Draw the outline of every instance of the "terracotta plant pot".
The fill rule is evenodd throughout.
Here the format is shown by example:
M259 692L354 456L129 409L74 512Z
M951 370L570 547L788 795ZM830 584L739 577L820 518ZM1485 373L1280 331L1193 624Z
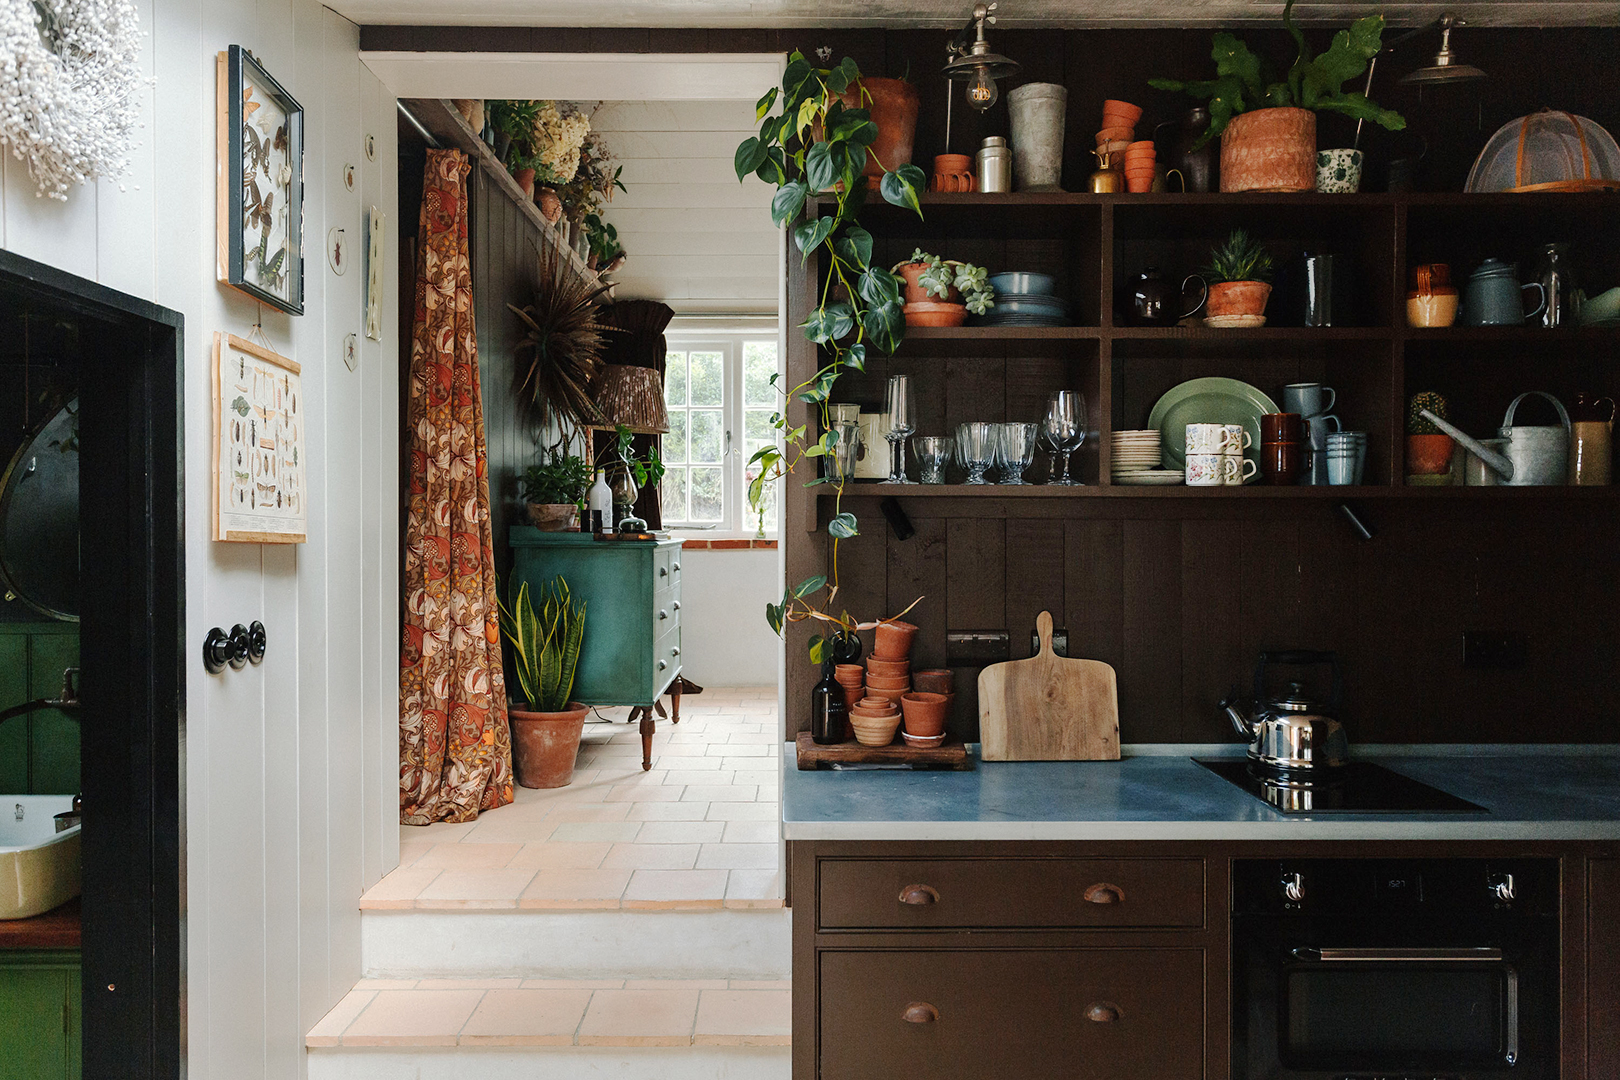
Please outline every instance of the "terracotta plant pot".
M1450 472L1453 453L1453 438L1446 433L1408 435L1406 456L1407 472L1414 475L1438 475Z
M542 532L562 532L577 531L579 526L578 506L572 503L558 504L547 504L529 503L527 508L531 523Z
M898 723L901 716L900 710L896 707L880 709L869 709L861 707L852 707L848 714L853 722L862 721L866 722L892 720Z
M856 740L860 745L878 747L890 745L894 740L901 721L897 714L882 718L868 718L852 713L851 722Z
M917 692L935 693L949 695L954 692L954 674L948 668L913 672L913 684Z
M920 276L928 268L926 263L906 263L900 267L898 273L904 283L903 300L906 305L919 304L949 305L954 306L960 304L961 298L958 290L951 288L943 300L925 290L919 283Z
M974 167L974 158L968 155L947 154L934 157L934 171L928 182L928 190L932 192L950 193L972 192L977 190L977 180Z
M869 674L884 677L907 677L910 673L910 660L899 661L882 659L877 657L868 658L866 669Z
M872 656L884 660L908 660L917 631L917 626L897 620L880 623L876 626Z
M535 202L542 216L548 223L555 225L562 219L562 202L556 191L548 187L541 187L535 191Z
M521 711L509 708L514 768L518 784L530 788L556 788L570 785L579 749L583 725L590 706L570 701L568 711L554 713Z
M866 108L878 130L876 140L871 144L864 171L865 176L875 179L912 161L914 140L920 100L917 88L906 80L876 77L863 77L840 96L845 108Z
M903 309L906 323L908 327L954 327L964 325L968 312L965 304L959 304L932 302L915 302L905 304Z
M912 691L908 688L887 690L870 687L867 687L868 700L878 698L889 702L898 709L901 696Z
M1122 126L1105 126L1096 133L1097 140L1101 142L1130 139L1134 131L1133 127L1126 125Z
M1209 285L1206 306L1206 314L1212 316L1235 315L1259 315L1264 313L1272 288L1269 283L1254 281L1239 281L1214 283Z
M877 676L868 674L866 685L870 691L910 691L912 682L908 676L894 677Z
M1221 192L1266 191L1276 192L1314 191L1316 186L1316 119L1313 111L1290 107L1260 109L1234 116L1221 136L1220 176Z
M913 692L902 696L901 701L906 732L914 736L926 738L943 733L948 711L948 701L945 695Z
M513 176L525 196L533 198L535 172L534 168L524 168L513 171Z
M1141 117L1143 113L1142 108L1131 103L1115 99L1106 99L1103 103L1103 111L1105 115L1114 114L1127 118L1129 123L1134 125Z

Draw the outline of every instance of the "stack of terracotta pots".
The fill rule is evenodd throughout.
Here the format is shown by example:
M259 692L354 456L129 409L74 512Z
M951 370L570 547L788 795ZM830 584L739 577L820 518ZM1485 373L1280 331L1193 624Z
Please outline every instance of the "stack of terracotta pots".
M836 664L833 677L845 691L845 702L852 704L857 703L865 696L864 679L864 670L860 664Z
M1129 103L1111 99L1104 102L1102 127L1096 135L1099 156L1105 153L1111 163L1122 166L1129 192L1145 192L1151 190L1156 168L1156 152L1152 140L1134 141L1135 127L1142 114L1142 108Z
M882 696L867 696L849 707L849 719L857 742L864 746L886 746L892 743L901 722L900 709L892 699Z

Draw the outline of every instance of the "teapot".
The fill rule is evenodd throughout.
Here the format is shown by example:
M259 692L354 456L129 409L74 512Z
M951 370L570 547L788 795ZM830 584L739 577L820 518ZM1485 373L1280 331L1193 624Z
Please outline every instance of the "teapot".
M1563 404L1554 396L1542 391L1529 391L1519 395L1510 404L1498 433L1503 452L1499 452L1472 438L1425 408L1421 414L1460 443L1511 486L1545 486L1566 484L1572 422ZM1517 406L1530 395L1542 396L1554 405L1562 426L1514 425Z
M1255 714L1250 718L1238 706L1238 691L1236 686L1220 704L1239 736L1249 741L1248 756L1253 766L1262 771L1283 775L1328 771L1348 763L1348 740L1341 723L1327 713L1327 707L1306 697L1302 683L1291 682L1286 691L1265 701L1265 673L1268 665L1296 666L1329 665L1333 672L1332 699L1336 702L1342 695L1340 676L1334 652L1290 650L1261 653L1254 675Z
M1148 266L1132 282L1130 318L1134 325L1172 325L1190 316L1203 307L1208 295L1208 283L1196 273L1188 275L1173 295L1157 267ZM1201 289L1198 301L1187 310L1178 314L1173 314L1181 305L1189 283L1197 280ZM1175 305L1167 306L1173 300Z

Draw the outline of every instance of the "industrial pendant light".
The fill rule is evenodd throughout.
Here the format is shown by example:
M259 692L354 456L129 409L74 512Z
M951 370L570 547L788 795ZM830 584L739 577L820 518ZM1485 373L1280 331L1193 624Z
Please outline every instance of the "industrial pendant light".
M1441 43L1439 51L1431 60L1429 64L1402 77L1399 81L1404 84L1424 84L1478 81L1487 78L1486 73L1477 67L1461 63L1451 48L1450 39L1452 30L1463 23L1450 14L1443 14L1437 24L1441 30Z
M980 113L993 106L1000 97L997 81L1013 74L1021 67L1016 61L991 51L986 36L986 24L995 24L997 3L976 5L968 23L947 48L951 57L942 72L951 81L966 81L966 98L969 105Z

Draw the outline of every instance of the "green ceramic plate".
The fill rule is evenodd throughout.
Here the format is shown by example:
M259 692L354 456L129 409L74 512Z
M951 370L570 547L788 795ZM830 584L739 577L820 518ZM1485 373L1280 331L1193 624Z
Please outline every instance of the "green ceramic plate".
M1149 416L1148 427L1161 430L1162 466L1167 469L1185 470L1185 426L1194 423L1242 424L1250 436L1252 445L1245 451L1245 457L1259 465L1261 432L1260 415L1280 411L1274 402L1256 387L1241 381L1216 376L1187 381L1173 388L1158 400Z

